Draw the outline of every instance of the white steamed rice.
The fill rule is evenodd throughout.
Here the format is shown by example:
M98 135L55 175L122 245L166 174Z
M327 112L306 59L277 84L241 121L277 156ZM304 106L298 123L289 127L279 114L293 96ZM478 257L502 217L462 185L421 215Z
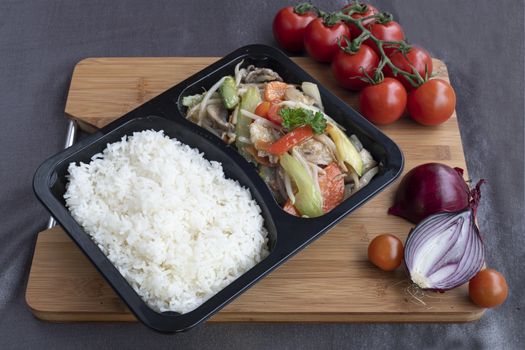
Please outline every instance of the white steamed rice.
M248 190L235 181L225 177L220 163L206 160L199 151L157 132L149 130L136 133L108 146L103 152L93 156L90 163L70 164L67 189L64 198L72 215L98 245L134 289L153 310L184 313L193 310L263 259L268 254L267 235L260 208Z

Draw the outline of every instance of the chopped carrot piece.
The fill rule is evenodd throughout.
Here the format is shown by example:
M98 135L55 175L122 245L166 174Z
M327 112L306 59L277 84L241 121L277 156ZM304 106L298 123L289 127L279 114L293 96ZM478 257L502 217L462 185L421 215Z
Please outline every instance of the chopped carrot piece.
M291 202L289 198L285 203L283 207L283 210L288 213L295 216L300 216L300 214Z
M283 82L276 81L272 81L272 82L267 83L264 90L264 99L269 102L277 100L283 100L285 93L286 89L288 88L288 84L287 84Z
M344 178L340 169L338 165L335 162L330 164L324 168L325 174L319 174L319 185L323 199L323 212L329 212L343 201L344 197Z

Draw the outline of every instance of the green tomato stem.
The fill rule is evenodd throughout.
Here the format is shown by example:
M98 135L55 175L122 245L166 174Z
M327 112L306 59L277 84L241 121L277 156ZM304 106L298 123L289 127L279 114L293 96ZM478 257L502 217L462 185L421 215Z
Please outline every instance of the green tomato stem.
M350 53L354 53L358 51L363 41L369 39L375 43L380 54L381 60L374 76L375 83L382 81L383 75L382 69L387 65L391 68L394 75L402 75L412 86L417 87L425 82L425 79L410 65L414 73L412 73L402 70L395 66L385 52L383 45L399 47L400 50L408 50L409 47L407 43L403 41L384 41L377 38L364 26L362 22L371 19L385 19L387 16L383 13L378 14L365 17L359 19L355 19L349 15L347 15L342 12L338 12L337 14L340 19L348 23L354 24L357 28L361 30L361 34L351 42L351 43L345 51ZM391 16L387 18L391 19Z

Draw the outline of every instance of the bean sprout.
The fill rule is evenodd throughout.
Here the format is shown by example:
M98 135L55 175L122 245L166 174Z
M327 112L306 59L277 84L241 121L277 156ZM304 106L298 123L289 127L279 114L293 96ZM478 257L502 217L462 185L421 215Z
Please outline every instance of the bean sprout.
M197 124L202 127L202 122L204 118L206 105L212 94L219 89L226 77L223 77L211 87L205 95L202 101L200 106Z

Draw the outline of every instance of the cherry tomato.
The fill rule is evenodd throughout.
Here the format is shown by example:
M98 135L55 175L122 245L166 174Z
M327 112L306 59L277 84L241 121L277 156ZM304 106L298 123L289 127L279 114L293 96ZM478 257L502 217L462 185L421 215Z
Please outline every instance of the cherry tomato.
M401 70L411 73L413 73L412 66L420 74L422 78L425 78L425 66L426 68L428 77L431 76L433 69L432 59L429 53L424 49L413 45L406 54L406 59L404 53L398 50L393 52L389 57L392 63ZM392 69L386 64L384 71L386 76L394 77L403 83L408 92L414 88L407 79L400 75L394 76Z
M282 9L277 13L273 21L273 34L280 47L292 52L299 52L305 49L303 41L304 37L304 30L309 23L317 17L313 12L308 12L302 15L295 13L293 7L289 6Z
M340 49L335 56L332 62L332 71L335 78L342 87L352 90L359 90L370 84L360 79L366 77L365 72L370 76L373 76L379 63L379 56L368 46L363 43L357 53L347 53Z
M469 283L469 296L474 303L480 306L487 308L498 306L502 304L506 299L508 295L508 287L505 279L502 274L495 270L491 269L484 269L471 279Z
M376 266L385 271L392 271L401 265L403 258L403 244L396 236L389 234L383 234L374 238L369 245L368 250L368 259Z
M385 24L377 23L368 24L367 28L371 33L375 37L380 40L387 41L401 41L405 39L405 36L402 28L396 21L391 21ZM378 55L380 54L379 50L376 44L370 39L366 39L365 43L374 49ZM394 52L397 49L383 44L383 48L386 54L388 55Z
M421 124L429 126L441 124L450 118L454 112L456 103L456 96L454 90L449 83L441 79L433 79L426 82L416 89L409 93L407 103L408 112L411 118Z
M373 6L369 4L361 4L366 6L364 13L355 13L351 15L352 18L357 19L370 16L379 13L379 10ZM352 38L355 38L361 34L361 30L354 25L352 24L348 24L348 25L351 35ZM353 4L350 4L342 8L343 13L349 14L348 13L348 12ZM369 20L363 21L362 23L366 28L366 25L374 21L375 20L371 19Z
M407 100L407 94L406 90L400 82L387 76L382 82L365 87L361 92L359 96L359 107L362 114L370 121L375 124L382 125L390 124L400 118L406 108Z
M339 49L338 44L338 39L344 36L349 37L350 33L348 28L344 23L339 22L332 26L326 26L321 18L318 18L314 20L306 27L304 35L304 43L307 53L315 60L322 62L330 62Z

